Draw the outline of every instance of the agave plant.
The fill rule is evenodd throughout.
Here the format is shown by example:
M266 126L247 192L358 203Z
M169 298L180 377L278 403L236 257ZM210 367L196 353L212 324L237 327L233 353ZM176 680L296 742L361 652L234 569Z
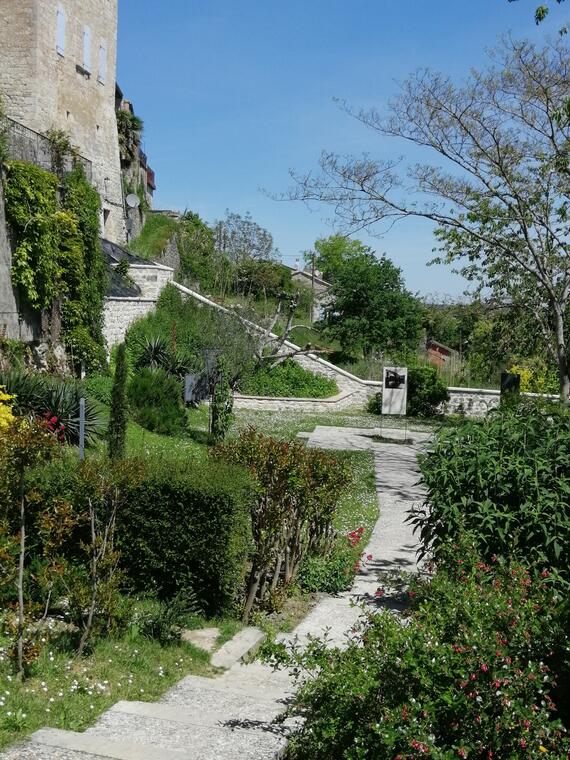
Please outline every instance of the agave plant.
M77 444L79 440L79 414L80 398L85 394L79 384L73 381L65 381L55 377L24 371L17 368L0 374L0 385L4 385L8 393L16 397L12 405L15 414L22 415L30 414L48 419L56 418L58 431L62 431L67 443ZM87 397L85 403L85 436L88 444L103 433L103 423L98 404Z
M136 362L136 368L140 369L147 367L154 369L161 367L166 368L171 360L168 341L161 336L144 336L139 342L138 347L139 351Z

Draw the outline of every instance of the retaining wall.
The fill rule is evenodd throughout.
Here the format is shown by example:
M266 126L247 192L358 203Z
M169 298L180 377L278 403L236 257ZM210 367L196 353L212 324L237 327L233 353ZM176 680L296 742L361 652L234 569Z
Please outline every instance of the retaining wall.
M104 316L103 334L109 351L112 346L123 341L128 327L135 321L141 317L154 310L156 306L156 299L150 298L141 298L118 297L105 300L103 318Z
M478 417L483 416L493 409L497 408L500 403L500 391L495 389L484 389L457 387L449 387L448 390L450 398L448 402L442 405L442 411L449 414L453 413L464 414L470 417ZM557 401L559 397L553 394L522 393L522 395L528 398L541 398L545 400Z

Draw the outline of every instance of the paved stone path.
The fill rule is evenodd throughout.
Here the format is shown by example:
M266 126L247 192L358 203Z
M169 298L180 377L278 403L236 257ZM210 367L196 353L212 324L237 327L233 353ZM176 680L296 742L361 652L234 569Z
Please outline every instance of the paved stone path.
M95 725L83 733L46 729L36 732L29 741L0 754L0 760L95 760L102 757L129 760L267 760L282 756L293 723L280 724L273 722L294 691L287 672L274 672L268 667L254 661L246 665L239 663L232 666L216 679L190 676L182 680L157 703L120 702L104 713ZM425 433L408 432L412 444L379 442L374 436L402 441L403 430L363 430L352 428L317 427L313 433L304 436L309 446L340 450L369 450L373 452L380 509L380 516L366 549L374 558L361 569L350 592L334 597L325 596L287 639L297 638L301 643L310 635L328 634L331 643L341 645L361 615L361 609L352 602L363 602L378 606L391 606L389 600L375 598L379 572L397 570L416 571L416 543L410 527L404 523L405 513L413 503L421 502L423 494L418 486L417 454L430 436Z

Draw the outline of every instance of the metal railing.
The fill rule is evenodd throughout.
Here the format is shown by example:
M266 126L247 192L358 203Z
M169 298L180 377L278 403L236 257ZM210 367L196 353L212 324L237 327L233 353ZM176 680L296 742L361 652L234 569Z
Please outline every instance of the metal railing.
M55 171L57 167L52 144L48 137L33 130L5 116L3 120L4 131L6 135L7 151L8 156L14 160L24 161L38 166L49 171ZM92 162L82 156L66 155L63 160L63 174L69 173L76 162L82 164L88 181L92 182Z

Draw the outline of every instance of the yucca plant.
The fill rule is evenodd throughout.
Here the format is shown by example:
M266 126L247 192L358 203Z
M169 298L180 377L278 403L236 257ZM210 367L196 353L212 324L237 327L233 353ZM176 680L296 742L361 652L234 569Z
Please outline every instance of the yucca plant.
M43 418L48 414L57 419L57 424L67 443L76 444L79 440L79 400L85 395L81 385L74 381L65 381L59 378L25 371L18 369L13 369L0 374L0 384L6 387L7 392L14 396L13 410L16 415L32 415ZM85 398L85 434L87 443L92 443L102 432L103 424L99 405L89 398Z

